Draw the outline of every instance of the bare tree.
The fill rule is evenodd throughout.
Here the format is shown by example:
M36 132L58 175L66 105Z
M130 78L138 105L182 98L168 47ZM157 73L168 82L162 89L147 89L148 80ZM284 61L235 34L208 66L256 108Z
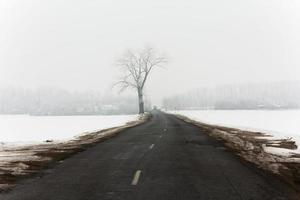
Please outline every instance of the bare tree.
M159 54L152 48L145 48L139 51L135 51L127 50L121 59L117 60L117 64L122 71L123 75L121 76L119 80L116 84L120 86L122 91L128 88L133 89L137 91L139 106L139 114L144 113L144 105L143 94L144 88L146 83L149 78L149 76L153 69L158 67L162 67L167 61L165 57Z

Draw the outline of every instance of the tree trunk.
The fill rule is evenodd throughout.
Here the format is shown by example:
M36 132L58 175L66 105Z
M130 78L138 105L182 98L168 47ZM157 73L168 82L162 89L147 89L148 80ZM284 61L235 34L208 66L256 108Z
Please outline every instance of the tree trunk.
M143 114L144 112L144 107L143 94L142 89L138 89L138 93L139 107L139 114Z

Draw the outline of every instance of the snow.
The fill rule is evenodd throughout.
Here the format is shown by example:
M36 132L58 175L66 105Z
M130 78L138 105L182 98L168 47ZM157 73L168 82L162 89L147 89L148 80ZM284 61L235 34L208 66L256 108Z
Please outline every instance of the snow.
M293 150L282 148L272 147L268 147L264 146L263 148L265 152L272 154L277 155L288 157L292 156L294 154L298 154L299 152L300 151Z
M281 139L291 138L295 141L298 146L300 145L300 110L187 110L180 111L170 111L170 113L180 114L200 122L216 125L226 126L251 131L257 131L272 135L276 138Z
M101 116L40 116L18 115L0 115L0 147L8 144L17 146L20 144L33 144L42 142L47 140L62 141L74 138L76 136L83 133L95 131L123 125L130 121L138 120L138 115L123 115Z

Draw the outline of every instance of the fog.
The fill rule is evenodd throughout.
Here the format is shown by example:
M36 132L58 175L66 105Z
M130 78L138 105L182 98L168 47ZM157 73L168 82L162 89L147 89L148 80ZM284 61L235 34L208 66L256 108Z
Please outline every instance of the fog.
M112 95L102 94L98 91L72 92L67 90L47 87L36 89L27 89L10 87L5 89L0 89L0 114L18 114L41 115L85 115L130 114L135 114L138 112L136 96L128 95ZM148 111L152 107L146 96L145 100L146 104L145 106Z
M225 1L221 0L201 1L197 0L168 0L160 1L130 0L126 1L118 0L85 1L73 0L46 0L42 1L2 0L0 4L0 88L17 87L34 90L43 87L54 87L72 91L84 92L95 90L107 95L119 92L110 88L118 76L118 70L115 66L115 60L127 49L141 48L146 45L152 46L167 55L169 61L165 68L159 69L153 72L146 86L146 95L156 104L160 104L163 98L182 93L185 91L208 86L229 84L238 85L245 83L263 83L286 81L300 81L300 11L300 2L296 0L250 0L246 1L234 0Z
M300 82L273 82L263 84L259 83L255 84L225 85L214 87L205 87L199 88L168 97L163 100L163 107L168 110L206 110L210 109L221 110L258 110L262 109L266 110L291 109L300 109Z

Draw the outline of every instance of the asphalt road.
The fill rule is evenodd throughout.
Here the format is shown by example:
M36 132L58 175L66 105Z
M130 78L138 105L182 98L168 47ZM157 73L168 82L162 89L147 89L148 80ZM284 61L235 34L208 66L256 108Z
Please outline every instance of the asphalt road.
M43 171L43 176L31 178L20 182L10 193L0 194L0 200L120 200L200 200L218 199L227 200L247 200L292 199L293 191L285 184L276 178L254 167L244 163L224 148L222 144L214 139L207 136L203 129L186 123L173 116L154 111L152 120L144 124L127 130L120 134L70 158L52 168Z

